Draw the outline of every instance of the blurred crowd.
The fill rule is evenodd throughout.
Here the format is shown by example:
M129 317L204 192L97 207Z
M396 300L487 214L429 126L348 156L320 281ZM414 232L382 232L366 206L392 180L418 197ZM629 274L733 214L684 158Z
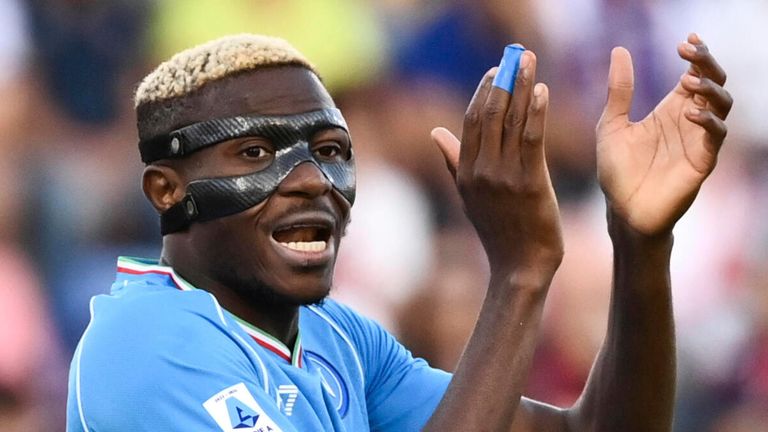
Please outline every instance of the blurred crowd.
M358 161L358 198L338 262L333 296L383 323L417 355L446 370L454 368L470 333L483 298L488 273L482 249L471 228L440 153L429 140L430 128L444 125L459 135L465 107L484 71L497 64L505 44L518 41L538 53L538 77L551 87L551 100L547 136L547 155L561 208L567 252L551 288L527 395L566 407L579 395L605 331L611 278L611 249L606 230L605 205L595 175L594 128L603 105L610 48L622 44L634 54L636 78L633 118L640 119L669 91L687 66L676 56L676 44L697 30L730 74L727 87L736 101L718 167L676 229L672 271L678 338L679 375L675 431L735 432L765 430L768 419L768 137L768 122L761 117L768 107L768 46L760 43L768 34L768 2L753 0L726 3L709 0L0 0L0 255L0 431L62 431L69 359L88 321L90 297L110 291L117 255L158 257L160 245L158 217L142 195L132 94L141 77L172 53L223 34L247 32L284 36L314 61L349 122Z

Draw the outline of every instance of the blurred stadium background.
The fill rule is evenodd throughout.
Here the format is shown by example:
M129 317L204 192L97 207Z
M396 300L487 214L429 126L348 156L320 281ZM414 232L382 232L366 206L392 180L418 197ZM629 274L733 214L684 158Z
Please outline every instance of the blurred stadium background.
M350 123L359 162L359 197L338 264L334 296L383 322L417 354L446 369L453 369L477 315L487 277L482 251L469 226L438 151L429 143L429 129L440 124L459 134L464 109L480 76L499 60L504 45L517 40L539 54L539 78L550 85L552 97L547 142L548 157L562 209L567 256L552 286L528 395L556 404L570 404L580 391L604 332L610 281L610 249L604 219L604 202L595 181L594 127L603 104L610 47L623 44L633 52L637 78L634 117L639 118L668 91L686 67L674 48L691 31L698 31L729 72L728 88L736 100L720 165L677 228L672 272L678 329L679 374L676 431L755 431L768 429L768 211L768 44L768 1L753 0L349 0L0 0L0 361L0 431L63 431L67 369L76 343L88 320L88 298L109 291L117 255L158 256L160 242L158 219L139 191L140 170L131 100L137 81L162 59L183 48L226 33L253 32L284 36L315 61Z

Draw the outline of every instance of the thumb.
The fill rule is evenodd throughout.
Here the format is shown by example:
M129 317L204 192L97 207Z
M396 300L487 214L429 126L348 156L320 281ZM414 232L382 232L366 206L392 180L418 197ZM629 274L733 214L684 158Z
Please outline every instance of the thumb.
M431 139L440 149L446 161L446 164L454 179L456 178L456 172L458 168L461 144L458 138L448 130L442 127L437 127L431 131Z
M633 95L634 87L634 77L632 61L629 51L622 47L615 47L611 53L611 57L608 80L608 95L606 104L600 121L600 125L604 125L618 121L622 123L627 123Z

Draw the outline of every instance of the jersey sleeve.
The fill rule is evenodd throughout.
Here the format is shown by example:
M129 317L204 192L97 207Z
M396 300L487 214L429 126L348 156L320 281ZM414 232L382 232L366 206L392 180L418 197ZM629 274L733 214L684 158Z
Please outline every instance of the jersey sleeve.
M207 293L180 292L171 302L166 297L175 293L163 293L132 298L96 297L91 305L92 318L72 360L67 417L67 431L181 431L258 430L291 431L295 430L280 413L264 382L266 378L245 345L240 343L227 328L229 324L215 309L219 307ZM179 302L178 295L188 296Z
M426 424L443 396L452 376L447 372L430 367L423 359L414 358L408 350L376 322L361 316L346 307L334 302L326 302L325 308L341 325L349 334L358 351L364 372L366 397L370 428L374 431L418 431Z

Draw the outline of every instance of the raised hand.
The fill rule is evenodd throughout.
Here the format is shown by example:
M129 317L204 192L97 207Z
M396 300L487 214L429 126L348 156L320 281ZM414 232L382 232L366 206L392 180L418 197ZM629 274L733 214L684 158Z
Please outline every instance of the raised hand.
M690 67L672 91L641 122L633 123L628 120L634 86L632 62L629 52L623 48L615 48L611 55L608 98L603 114L597 127L597 151L598 177L613 217L618 217L641 234L652 236L671 232L675 223L691 205L702 183L715 167L719 150L728 131L724 122L732 106L732 98L724 88L726 74L695 33L677 47L680 57L690 62Z
M441 149L454 176L468 216L475 227L487 253L492 273L504 277L525 269L552 275L562 259L563 247L558 208L546 164L543 141L548 103L548 88L540 83L534 86L536 58L531 51L523 53L513 95L491 84L497 68L486 73L466 111L461 142L446 129L438 128L432 131L432 138Z
M491 272L489 287L474 330L443 398L423 431L444 431L455 425L457 409L462 412L462 426L468 430L535 430L514 426L516 420L525 425L538 423L531 421L533 409L529 403L520 403L531 365L546 295L553 276L562 259L563 245L558 208L545 161L543 142L549 90L542 84L534 84L536 57L531 51L522 55L513 94L491 85L497 70L492 68L482 80L466 112L461 142L446 129L438 128L431 133L433 139L441 149L454 176L468 216L479 236L487 255ZM559 413L542 409L550 424L561 420Z

